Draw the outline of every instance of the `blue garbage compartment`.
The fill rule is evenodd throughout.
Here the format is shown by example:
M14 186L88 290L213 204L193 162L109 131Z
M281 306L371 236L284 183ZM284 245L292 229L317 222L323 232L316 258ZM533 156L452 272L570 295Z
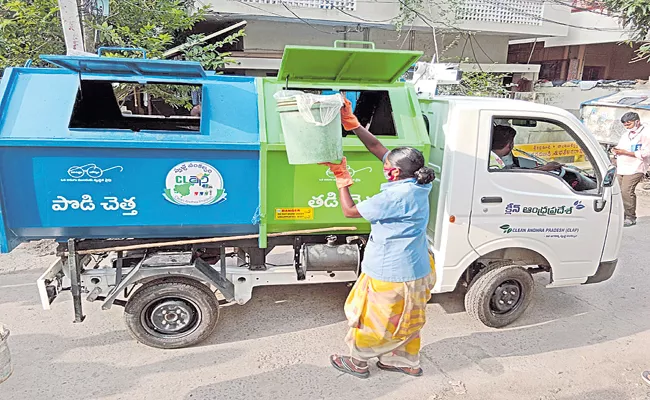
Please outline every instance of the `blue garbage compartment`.
M260 202L259 185L260 155L258 97L254 78L221 76L204 72L199 63L140 59L95 57L43 56L61 68L8 68L0 85L0 251L7 252L23 241L47 238L62 240L70 238L151 238L198 237L256 233L259 229L253 222ZM158 100L167 96L172 102L197 92L201 93L201 116L191 116L184 106Z

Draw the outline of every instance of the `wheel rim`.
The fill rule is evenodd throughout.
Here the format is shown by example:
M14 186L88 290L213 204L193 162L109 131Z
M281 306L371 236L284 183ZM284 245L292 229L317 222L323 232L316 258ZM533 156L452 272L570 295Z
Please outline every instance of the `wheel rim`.
M166 339L183 337L189 335L197 329L202 319L202 316L199 308L195 302L187 298L179 297L171 297L154 300L146 306L141 314L141 322L146 331L153 336Z
M507 280L498 285L493 294L490 303L491 312L496 315L506 315L515 312L523 302L524 296L521 283L515 280Z

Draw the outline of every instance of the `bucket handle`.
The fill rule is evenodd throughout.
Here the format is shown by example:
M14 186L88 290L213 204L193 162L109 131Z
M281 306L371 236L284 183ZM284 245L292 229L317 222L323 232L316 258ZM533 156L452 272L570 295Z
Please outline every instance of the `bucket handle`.
M147 52L146 50L142 48L124 47L100 47L97 52L99 57L100 56L101 56L103 51L115 51L134 52L138 52L142 53L142 58L145 59L147 58Z
M334 47L336 48L340 47L339 44L349 44L366 45L370 46L370 48L374 50L375 46L374 42L366 41L362 41L342 40L336 40L334 43Z

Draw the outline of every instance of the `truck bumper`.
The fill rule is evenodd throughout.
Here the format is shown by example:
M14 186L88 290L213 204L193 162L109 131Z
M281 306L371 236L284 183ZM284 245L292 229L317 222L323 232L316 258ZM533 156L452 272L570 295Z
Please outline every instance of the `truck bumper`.
M618 259L610 261L605 261L601 262L595 274L589 277L584 284L588 284L599 283L610 279L613 275L617 265Z

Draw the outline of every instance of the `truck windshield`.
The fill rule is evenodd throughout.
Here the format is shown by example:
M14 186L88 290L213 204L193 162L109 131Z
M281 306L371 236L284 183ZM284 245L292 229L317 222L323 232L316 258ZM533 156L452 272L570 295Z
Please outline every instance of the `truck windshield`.
M537 172L543 172L557 174L575 191L597 191L598 185L596 175L596 169L586 151L580 142L576 141L572 132L560 124L544 120L524 120L513 118L494 118L493 123L493 135L491 151L503 160L506 169L533 170Z

